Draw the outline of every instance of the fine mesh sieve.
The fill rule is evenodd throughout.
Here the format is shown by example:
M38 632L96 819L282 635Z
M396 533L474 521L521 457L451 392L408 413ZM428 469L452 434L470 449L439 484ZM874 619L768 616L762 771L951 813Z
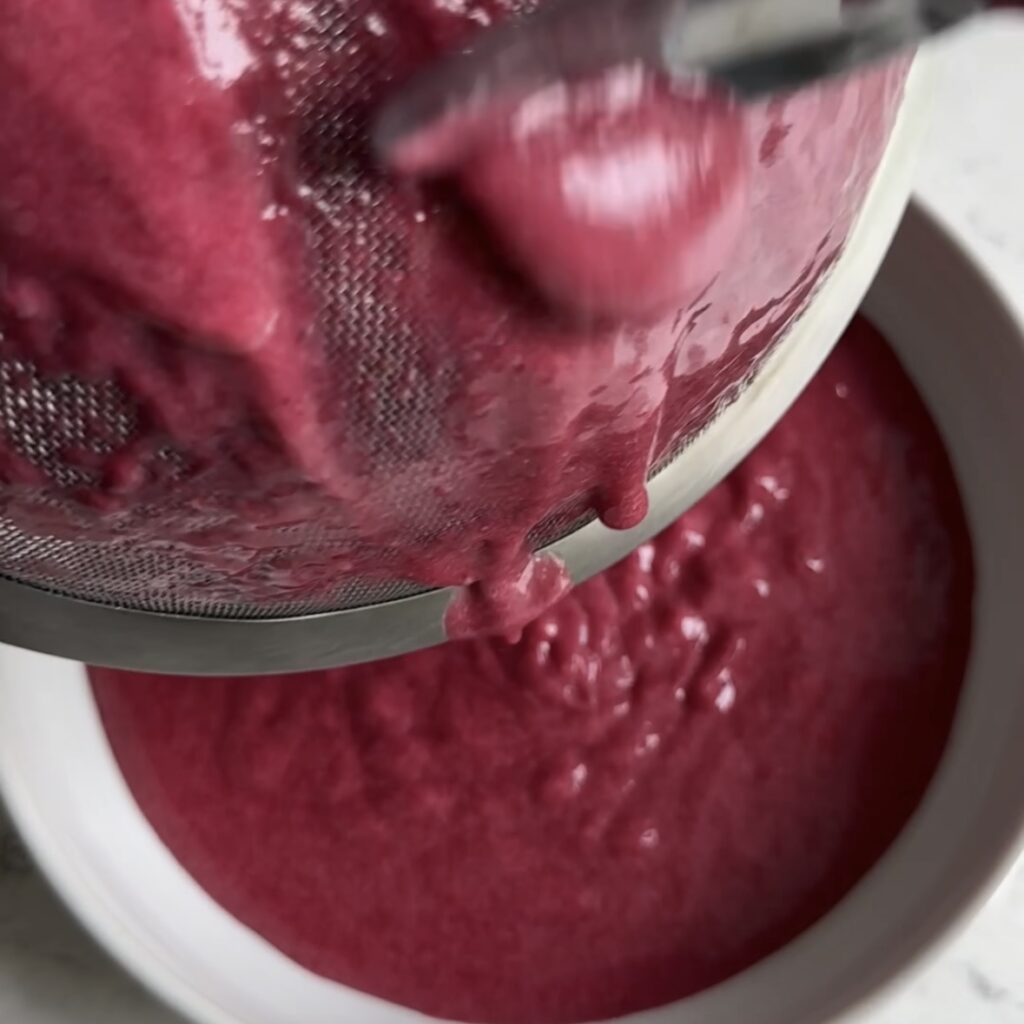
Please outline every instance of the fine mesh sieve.
M74 202L67 237L51 245L45 216L24 221L24 173L62 177L49 158L48 128L28 107L19 123L19 97L24 96L27 64L3 63L33 18L29 0L0 28L0 85L8 98L0 133L30 132L20 152L0 157L0 638L95 663L156 670L231 673L302 669L399 653L443 638L447 588L513 564L521 542L536 551L553 545L575 580L605 567L677 515L770 428L842 330L884 250L909 184L898 162L873 188L868 218L842 251L866 198L903 96L905 67L896 65L750 109L743 114L754 160L746 225L730 264L676 316L651 329L589 331L559 323L493 255L493 246L445 192L391 183L373 167L366 142L371 114L394 81L423 60L423 41L448 48L484 22L525 7L453 1L430 9L418 32L399 31L410 7L378 0L227 4L249 65L231 90L213 82L218 104L226 94L236 106L222 126L234 139L226 184L160 192L157 211L146 160L160 160L171 184L183 147L207 144L207 132L221 123L213 101L200 141L171 135L152 156L138 148L132 108L120 112L125 135L108 143L133 175L126 195L103 192L104 206L131 199L156 252L136 282L122 250L136 258L132 228L110 228L99 267L84 264L95 196L76 192L85 172L50 191ZM102 2L52 4L54 34L71 18L92 18L126 68L110 81L121 103L141 92L138 112L174 101L173 69L203 56L195 34L179 26L179 54L155 5L125 16L120 37L103 22ZM651 511L641 524L625 532L594 521L599 511L614 520L611 479L619 494L635 492L644 480L618 478L649 467ZM262 347L217 326L277 295ZM77 127L111 100L101 80L93 97L53 91L55 108ZM191 257L199 262L187 304L169 283ZM88 36L67 56L68 76L95 60ZM168 61L167 79L154 85L147 63Z

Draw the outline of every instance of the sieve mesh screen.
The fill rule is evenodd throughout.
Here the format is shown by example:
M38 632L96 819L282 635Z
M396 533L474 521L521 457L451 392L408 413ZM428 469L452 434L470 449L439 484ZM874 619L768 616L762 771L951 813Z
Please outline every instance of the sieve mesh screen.
M0 576L72 597L134 609L199 616L269 618L362 607L470 578L506 557L510 533L543 547L593 518L605 486L640 449L656 470L709 423L792 324L841 247L880 159L898 103L905 69L893 66L745 112L753 162L748 224L732 261L690 307L652 328L585 331L552 320L503 266L487 238L443 189L396 184L375 169L366 143L369 118L391 85L434 49L455 45L482 24L527 10L518 0L435 3L392 0L268 0L234 4L240 32L259 67L236 86L177 98L180 81L193 88L195 51L183 30L159 100L203 124L194 137L161 130L174 159L224 171L207 197L166 154L152 154L172 181L163 191L147 182L144 140L154 99L122 114L126 139L78 141L114 156L101 193L82 197L58 179L48 134L83 125L114 96L151 88L148 62L171 58L173 3L141 5L122 33L98 0L56 0L45 6L11 0L22 13L0 28L0 57L82 18L81 44L66 56L70 78L99 80L94 97L70 85L49 121L35 115L24 69L0 61L0 135L30 135L25 147L0 155ZM136 258L133 225L144 221L150 252L137 280L110 263L82 271L82 249L110 211L130 210L135 220L95 245ZM274 410L292 398L313 410L307 423L292 415L293 434L316 438L342 468L318 475L302 462ZM22 218L29 194L18 191L32 173L70 200L66 243L44 217ZM280 295L269 320L298 324L269 358L251 336L223 341L271 294ZM172 287L191 270L187 303Z

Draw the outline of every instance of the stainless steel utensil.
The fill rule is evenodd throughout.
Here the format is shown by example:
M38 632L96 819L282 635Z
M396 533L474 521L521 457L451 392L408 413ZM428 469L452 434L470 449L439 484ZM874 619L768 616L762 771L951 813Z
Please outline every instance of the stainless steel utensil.
M469 49L444 57L411 78L381 112L376 123L375 144L382 161L390 165L404 142L448 119L462 119L510 102L553 82L580 79L615 66L638 63L675 77L699 77L752 101L831 78L910 47L969 18L983 8L976 0L608 0L558 0L530 17L484 32Z

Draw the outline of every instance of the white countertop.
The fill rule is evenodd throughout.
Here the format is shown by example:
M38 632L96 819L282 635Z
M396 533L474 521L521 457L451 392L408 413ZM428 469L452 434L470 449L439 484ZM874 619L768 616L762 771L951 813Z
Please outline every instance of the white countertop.
M1024 17L997 16L946 45L933 135L921 168L919 194L987 264L998 281L1024 316L1024 133L1019 105L1024 93ZM10 829L0 817L0 1024L180 1024L179 1020L112 965L68 915L32 867ZM865 1011L858 1024L1024 1024L1024 860L980 914L931 964Z

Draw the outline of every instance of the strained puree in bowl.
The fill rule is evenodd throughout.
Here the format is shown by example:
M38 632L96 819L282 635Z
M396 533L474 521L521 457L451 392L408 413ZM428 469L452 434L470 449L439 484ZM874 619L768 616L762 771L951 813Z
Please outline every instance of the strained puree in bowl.
M173 853L215 900L297 962L331 979L434 1016L494 1024L561 1024L602 1019L673 1001L722 980L786 943L834 906L885 851L920 801L944 748L960 690L971 636L972 555L957 487L938 432L896 359L873 328L861 319L780 425L732 476L652 542L562 599L528 626L517 644L496 637L469 640L371 665L299 676L244 679L184 679L93 670L92 681L111 744L139 805Z

